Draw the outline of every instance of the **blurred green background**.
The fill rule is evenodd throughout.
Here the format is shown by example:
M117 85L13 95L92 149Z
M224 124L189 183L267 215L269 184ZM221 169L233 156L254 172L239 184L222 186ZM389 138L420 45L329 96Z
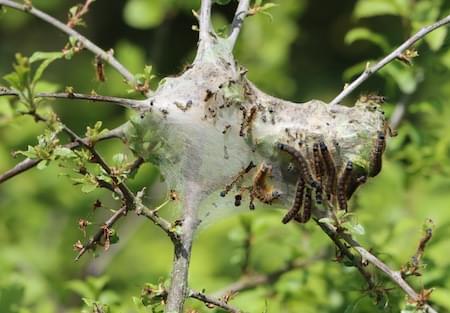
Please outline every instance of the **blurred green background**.
M86 195L67 178L60 175L61 169L54 164L43 170L34 169L0 185L0 312L92 312L81 298L90 299L109 306L110 312L152 312L152 308L139 306L141 289L148 282L155 284L166 281L171 267L172 249L170 241L152 224L131 214L116 227L121 240L107 252L99 250L97 259L90 253L75 263L72 245L84 236L78 227L78 219L84 218L94 222L87 230L91 234L109 213L105 210L93 212L93 203L98 199L111 208L116 206L109 193L97 190ZM419 53L412 67L395 61L373 77L345 102L351 105L361 92L377 92L389 98L383 109L389 118L398 103L403 103L407 109L398 129L398 136L389 140L382 173L363 187L352 200L351 207L366 232L356 238L397 270L415 253L425 219L431 218L435 225L434 235L425 253L423 275L409 280L416 289L435 288L430 301L442 312L450 312L450 226L450 37L446 28L441 28L416 46ZM277 96L300 102L313 98L329 101L357 74L364 69L366 62L379 59L419 29L450 13L450 2L443 0L361 0L357 1L295 0L279 0L268 16L261 14L247 19L236 49L236 57L249 71L249 77L262 89ZM271 273L296 258L307 259L325 253L326 257L305 268L283 275L278 281L239 294L231 302L247 312L399 312L405 303L404 295L396 289L387 292L384 301L376 305L364 290L365 283L355 269L333 261L333 248L328 239L312 222L305 226L280 224L281 210L268 210L229 216L201 230L194 245L190 279L192 288L214 292L239 279L242 273L246 241L251 241L250 262L246 269L248 273ZM158 79L179 73L193 58L198 34L190 28L196 21L190 10L199 8L199 0L141 0L115 1L97 0L85 18L88 28L78 28L84 34L105 49L113 48L117 57L134 73L141 73L146 64L152 65ZM68 39L52 27L26 14L8 10L0 15L0 72L2 76L10 71L16 51L29 56L35 51L60 51ZM66 86L73 86L74 90L87 93L94 89L101 95L130 96L120 76L107 66L105 84L95 80L94 56L84 51L69 61L57 61L46 71L42 89L63 91ZM11 152L34 144L43 127L29 117L17 116L7 98L0 98L0 173L12 167L21 159L11 157ZM100 119L108 129L127 121L129 112L115 106L75 101L55 101L51 104L63 121L81 134ZM69 9L77 1L33 0L34 5L65 21ZM147 164L130 183L134 191L159 182L156 169ZM222 31L233 16L236 0L226 6L214 6L215 29ZM121 142L108 142L98 145L109 161L114 153L127 150ZM189 299L186 308L204 312L221 312ZM389 288L394 286L374 270L377 281ZM156 204L163 199L156 195L148 200ZM173 215L168 207L165 214Z

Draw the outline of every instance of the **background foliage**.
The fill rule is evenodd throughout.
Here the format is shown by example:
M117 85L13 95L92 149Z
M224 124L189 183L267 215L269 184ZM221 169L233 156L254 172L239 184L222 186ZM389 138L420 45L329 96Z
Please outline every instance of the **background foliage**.
M87 233L92 233L108 214L106 210L93 212L93 203L98 199L107 206L114 206L110 194L98 190L85 194L61 173L56 163L43 170L35 169L0 185L0 312L89 312L93 302L108 305L110 312L150 312L154 309L141 306L140 292L145 283L165 283L171 266L171 245L165 235L149 223L131 215L118 226L120 241L105 253L98 249L99 258L88 255L75 264L71 245L84 237L77 224L80 217L92 221ZM399 135L389 141L383 172L359 191L351 204L366 232L357 238L395 268L405 264L414 253L421 235L421 226L429 217L435 222L434 236L425 253L423 276L410 280L417 289L435 287L431 300L443 311L450 311L450 261L446 254L450 247L450 103L450 37L445 27L433 33L417 46L420 57L415 58L413 67L395 61L366 83L361 92L374 91L389 97L384 109L389 117L398 102L406 103L407 111L398 130ZM267 15L258 15L247 20L236 51L237 59L249 69L249 77L261 88L275 95L298 101L316 98L327 101L333 98L347 81L364 69L366 62L380 58L421 27L450 13L450 4L443 0L384 0L328 1L284 0ZM281 210L268 210L249 213L233 214L202 229L194 246L190 283L193 288L210 292L220 289L241 277L245 242L251 238L249 273L267 273L277 270L295 257L307 258L325 253L326 257L304 269L288 273L275 283L240 293L231 303L250 312L300 312L398 312L405 304L403 295L397 290L390 291L377 307L364 291L365 285L356 270L333 261L332 245L315 225L280 224ZM196 22L190 10L199 6L199 0L145 0L107 1L97 0L86 17L87 27L81 31L103 48L113 48L117 57L134 73L142 73L146 64L151 64L158 78L179 73L192 59L196 47L197 33L190 28ZM59 51L65 44L67 38L56 30L28 15L8 10L0 16L0 74L10 73L15 52L30 56L34 51ZM101 94L130 96L120 76L107 67L105 83L96 81L92 55L82 52L69 61L60 60L52 64L39 88L47 90L63 90L67 85L85 94L94 89ZM34 144L42 129L31 117L17 115L6 98L0 98L0 172L6 171L19 161L11 156L11 151L26 150L27 144ZM52 105L65 123L82 134L99 120L110 129L126 120L129 114L116 106L59 100ZM76 1L34 0L32 4L65 21L69 9ZM130 183L138 191L142 186L159 185L157 170L148 164ZM217 7L214 17L216 29L222 30L232 17L234 6ZM111 163L113 154L127 149L120 142L100 143L100 149ZM213 312L200 303L189 301L187 306L202 312ZM147 199L156 205L164 199L155 186L154 198ZM175 213L165 206L163 213L173 217Z

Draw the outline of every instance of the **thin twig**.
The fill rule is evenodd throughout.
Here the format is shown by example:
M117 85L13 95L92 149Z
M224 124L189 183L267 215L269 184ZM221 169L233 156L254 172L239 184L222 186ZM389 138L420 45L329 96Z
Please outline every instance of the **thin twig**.
M238 313L242 311L238 309L221 300L221 299L210 296L207 295L201 292L190 290L188 294L190 298L193 298L203 302L208 305L208 304L211 305L222 308L228 312L234 313Z
M233 20L231 26L231 32L228 38L228 39L230 43L232 49L235 45L243 24L245 18L247 17L250 4L250 0L240 0Z
M396 103L394 111L391 116L389 123L390 127L394 128L392 129L397 129L401 122L406 112L406 107L411 97L411 95L410 94L406 94L402 96L400 100Z
M84 4L80 6L75 15L70 18L66 25L71 28L73 28L81 22L84 15L88 13L89 9L89 6L96 0L86 0Z
M365 81L371 76L382 68L386 65L391 62L397 58L407 49L431 32L436 29L450 23L450 14L448 16L440 20L435 23L430 25L423 28L407 40L400 46L380 61L374 65L368 68L355 80L349 85L337 96L330 102L330 106L339 104L342 100L350 94Z
M76 256L75 261L78 261L84 253L95 247L100 241L104 235L105 234L105 230L108 231L121 217L126 215L128 209L124 206L118 210L106 221L104 223L93 237L85 244L83 246L79 251L78 255Z
M113 57L113 55L103 50L81 34L58 20L42 11L39 10L28 4L20 4L16 2L9 0L0 0L0 5L31 14L44 21L52 25L68 35L73 37L83 44L83 48L84 47L100 57L103 60L108 63L120 73L128 82L133 83L135 82L134 75L125 68L118 60Z
M430 313L438 313L428 304L422 302L424 301L420 296L402 277L400 271L395 271L389 268L389 266L384 263L364 248L355 240L349 235L344 233L339 233L334 229L325 223L321 223L316 220L318 224L330 238L342 239L346 242L361 255L362 259L366 260L384 273L407 294L410 299L418 304L420 304Z
M52 93L42 92L35 95L36 98L61 99L76 100L87 100L95 102L104 102L117 104L124 107L133 109L138 110L146 107L144 100L138 100L108 96L105 96L93 94L69 93ZM0 96L14 96L18 97L19 93L13 90L6 88L0 88Z

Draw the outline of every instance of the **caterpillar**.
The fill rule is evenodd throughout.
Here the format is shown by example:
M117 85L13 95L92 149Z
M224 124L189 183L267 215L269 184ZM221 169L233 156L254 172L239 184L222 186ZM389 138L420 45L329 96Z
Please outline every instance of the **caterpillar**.
M316 178L319 183L322 183L324 171L324 168L322 160L319 149L319 145L318 143L314 143L313 146L313 154L314 166L315 174Z
M328 199L329 200L331 199L331 195L335 193L334 192L336 187L336 169L334 161L326 145L323 141L320 141L319 144L320 150L323 160L325 164L325 168L327 176L327 182L325 187Z
M296 216L295 220L299 222L300 223L307 223L311 217L312 209L312 191L310 188L306 188L304 202L303 210Z
M307 162L305 158L302 154L301 152L290 146L285 144L279 143L278 142L277 146L279 150L285 151L291 155L297 162L300 168L300 171L302 175L302 177L306 182L309 185L313 188L317 189L321 189L321 187L320 183L313 179Z
M96 76L97 80L101 82L105 82L106 79L105 76L104 64L100 56L96 55L95 60Z
M314 143L313 146L313 159L315 175L318 182L322 185L323 180L324 172L325 171L324 166L320 152L318 143ZM322 198L322 188L320 189L316 189L316 200L317 204L322 204L323 199Z
M272 190L272 188L266 184L266 177L271 174L272 167L270 165L266 165L263 161L260 166L253 180L253 185L251 193L252 195L262 202L268 204L277 199L281 196L280 192L276 190Z
M348 161L344 170L339 179L337 190L337 196L338 204L340 209L343 210L347 211L347 192L346 194L347 187L351 178L352 173L353 169L353 165L352 161Z
M370 175L372 177L374 177L379 174L382 168L382 155L385 149L386 144L385 141L385 136L383 132L378 132L378 136L376 141L374 150L372 154Z
M363 175L358 177L355 179L352 175L352 178L349 183L347 187L346 194L346 198L349 199L350 199L353 194L360 185L364 184L367 180L367 178L366 174Z
M257 108L256 106L252 106L248 115L247 117L247 113L244 109L243 117L243 121L241 124L241 126L239 134L241 137L244 136L244 132L247 128L247 133L250 133L252 129L252 123L255 118L256 112L257 112Z
M301 178L299 178L297 184L295 196L293 204L289 211L286 213L282 220L282 223L286 224L290 221L296 216L297 216L302 206L303 202L303 198L305 186L305 181Z

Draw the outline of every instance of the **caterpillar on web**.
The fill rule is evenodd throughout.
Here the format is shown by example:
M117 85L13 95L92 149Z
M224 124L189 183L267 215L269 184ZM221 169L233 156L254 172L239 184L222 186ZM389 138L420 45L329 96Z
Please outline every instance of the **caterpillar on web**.
M370 169L370 176L373 177L379 174L382 168L382 155L385 149L386 144L385 141L385 136L383 132L378 132L378 135L372 155Z
M327 192L328 199L331 199L331 195L335 193L336 183L336 169L334 161L326 145L322 140L319 144L320 150L323 160L325 164L325 171L327 175L327 182L325 186L326 194Z
M337 188L337 196L338 204L340 209L343 210L347 211L347 187L350 181L353 169L353 165L352 161L348 161L345 168L340 177L339 180Z
M302 176L302 177L306 182L307 184L316 189L321 189L321 187L320 183L313 179L309 168L308 163L302 153L291 146L282 143L278 143L277 146L279 150L285 151L293 157L297 162L300 168L300 172Z
M295 216L297 216L303 204L303 198L305 186L305 181L300 177L298 180L293 204L289 211L286 213L281 222L285 224L292 220Z

